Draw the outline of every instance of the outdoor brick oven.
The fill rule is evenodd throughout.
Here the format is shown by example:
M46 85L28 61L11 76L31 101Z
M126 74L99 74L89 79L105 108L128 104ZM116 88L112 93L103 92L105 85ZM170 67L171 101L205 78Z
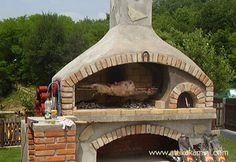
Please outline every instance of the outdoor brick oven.
M128 159L134 157L137 159L149 159L147 150L178 150L178 139L182 136L190 137L193 144L199 142L204 134L211 132L211 122L216 116L213 107L213 84L209 77L188 57L180 51L166 43L156 34L152 28L152 0L111 0L110 29L108 32L99 42L69 63L53 77L53 81L59 80L61 85L61 95L62 111L63 117L72 119L75 123L70 130L66 131L62 130L59 124L45 124L43 118L29 118L28 126L21 128L29 133L27 147L23 148L25 155L25 159L32 161L63 161L96 162L114 161L114 159ZM126 89L129 84L132 85L135 92L131 92ZM120 95L117 93L126 91L128 92ZM118 88L118 92L113 92L116 91L112 87ZM34 123L31 121L37 121L40 123ZM64 149L69 150L63 152Z

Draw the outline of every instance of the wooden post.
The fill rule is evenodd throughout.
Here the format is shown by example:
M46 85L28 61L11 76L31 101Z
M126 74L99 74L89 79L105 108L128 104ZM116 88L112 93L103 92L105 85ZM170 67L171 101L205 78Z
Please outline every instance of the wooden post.
M222 123L224 129L225 127L225 115L226 109L227 99L225 98L223 98L223 102L222 100L223 104L222 109Z
M4 145L4 120L2 119L0 119L0 146L3 147Z

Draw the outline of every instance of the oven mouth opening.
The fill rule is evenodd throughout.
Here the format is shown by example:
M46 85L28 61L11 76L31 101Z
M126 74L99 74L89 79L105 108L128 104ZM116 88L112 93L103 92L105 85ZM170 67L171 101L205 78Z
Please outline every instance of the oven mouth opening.
M168 161L169 161L167 156L163 155L150 155L150 152L158 151L160 152L175 151L179 150L178 141L176 141L167 137L162 136L158 135L142 134L137 134L139 135L134 135L123 137L112 142L102 147L97 150L97 161L100 162L106 162L110 160L113 161L114 160L120 161L124 161L128 159L132 161L136 159L137 161L141 160L148 161L155 161L158 159L162 159Z
M154 101L160 99L164 95L168 85L169 79L168 72L168 68L163 65L151 63L133 63L129 64L114 66L98 72L84 79L76 85L75 92L75 106L79 109L85 109L108 108L152 108L156 105Z

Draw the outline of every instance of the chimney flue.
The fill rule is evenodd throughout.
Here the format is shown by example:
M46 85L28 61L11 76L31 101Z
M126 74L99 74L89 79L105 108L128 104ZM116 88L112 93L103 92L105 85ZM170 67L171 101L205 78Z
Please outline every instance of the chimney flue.
M152 26L152 0L111 0L110 17L110 28L112 28L118 25L131 25Z

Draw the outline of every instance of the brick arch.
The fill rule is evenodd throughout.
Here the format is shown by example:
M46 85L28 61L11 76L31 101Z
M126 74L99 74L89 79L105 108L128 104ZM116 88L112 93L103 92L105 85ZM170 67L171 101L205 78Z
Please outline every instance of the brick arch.
M83 79L97 72L105 69L111 67L125 64L134 63L149 63L156 63L171 66L186 72L188 73L202 82L206 87L210 87L214 85L213 84L212 82L206 74L198 67L190 64L180 59L170 56L168 56L164 54L151 54L146 51L144 53L134 54L124 54L118 55L120 54L111 57L103 58L92 63L87 65L85 65L77 72L68 77L68 78L64 79L64 85L67 86L72 86L74 85Z
M74 93L73 89L76 84L83 79L97 72L107 68L124 64L135 63L155 63L169 66L174 67L181 70L186 72L200 81L206 86L206 107L213 107L213 100L214 92L213 83L205 73L197 66L192 65L180 59L176 58L172 56L168 56L164 54L160 54L148 53L146 50L144 53L132 54L120 54L114 55L110 57L103 58L92 63L83 66L80 70L66 78L61 80L62 90L62 94L61 98L62 104L62 111L63 115L72 115L74 107L74 103L73 99Z
M195 105L195 107L206 107L206 97L204 91L199 87L193 83L187 82L183 83L181 83L176 86L172 91L170 95L170 99L169 106L171 108L177 108L177 105L178 99L181 94L185 92L189 93L193 98Z
M181 136L183 136L185 135L175 130L169 128L156 125L142 124L144 125L134 125L128 126L121 128L115 130L111 132L105 134L95 140L91 142L91 144L96 150L111 142L121 138L124 137L132 135L149 134L155 135L159 135L167 137L177 141Z

